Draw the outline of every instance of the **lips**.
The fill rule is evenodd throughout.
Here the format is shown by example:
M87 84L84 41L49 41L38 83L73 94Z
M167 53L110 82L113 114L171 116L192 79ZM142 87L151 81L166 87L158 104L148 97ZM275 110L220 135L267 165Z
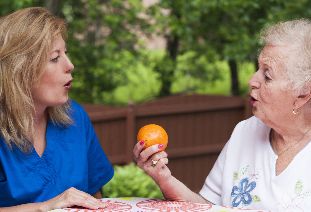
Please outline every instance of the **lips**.
M64 86L64 87L69 88L71 87L72 81L73 80L68 81Z
M250 95L250 99L253 101L257 101L257 99L251 96Z
M254 97L251 95L250 96L250 100L249 100L251 105L254 106L254 105L258 100Z

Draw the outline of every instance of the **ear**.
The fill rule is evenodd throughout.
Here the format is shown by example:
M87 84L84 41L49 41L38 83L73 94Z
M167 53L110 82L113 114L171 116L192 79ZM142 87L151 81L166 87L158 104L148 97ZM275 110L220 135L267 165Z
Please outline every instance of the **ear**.
M303 89L299 95L297 96L295 101L294 102L294 109L298 109L302 107L308 102L310 101L311 97L311 91L310 87Z

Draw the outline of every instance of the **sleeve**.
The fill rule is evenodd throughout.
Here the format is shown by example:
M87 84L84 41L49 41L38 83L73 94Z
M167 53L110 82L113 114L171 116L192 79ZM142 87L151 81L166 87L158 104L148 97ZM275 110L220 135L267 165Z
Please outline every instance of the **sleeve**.
M88 160L88 193L93 194L100 190L106 183L110 181L114 174L113 166L108 159L101 146L97 137L93 126L86 112L83 109L84 115L84 121L85 121L84 125L87 131L86 135L88 144L88 150L87 154Z
M207 177L201 190L199 194L207 200L215 204L219 205L221 204L222 188L222 179L224 166L226 158L226 155L228 143L227 143L221 152L214 165L211 171Z
M240 121L235 127L232 133L230 138L222 150L215 163L212 169L207 177L201 190L199 193L202 197L215 204L220 205L222 204L223 194L224 190L226 190L225 186L226 186L224 181L223 183L224 177L224 173L227 173L229 165L228 167L228 162L231 163L228 158L228 153L229 154L233 153L230 151L234 151L237 149L235 148L234 148L236 141L238 141L241 134L241 130L245 125L246 121ZM232 160L232 158L229 159Z

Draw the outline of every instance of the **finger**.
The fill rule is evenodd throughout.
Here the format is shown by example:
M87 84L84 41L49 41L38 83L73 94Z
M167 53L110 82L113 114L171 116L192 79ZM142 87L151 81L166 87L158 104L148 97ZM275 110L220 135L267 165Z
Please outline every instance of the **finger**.
M77 206L82 207L94 210L96 210L100 208L105 208L105 206L103 206L100 204L95 204L90 202L84 201L80 202L78 202L74 205Z
M93 209L95 208L96 209L103 208L107 207L107 204L98 199L94 200L86 199L82 199L81 203L83 203L79 206L81 206Z
M93 209L97 209L106 207L106 204L95 198L90 195L84 196L85 195L81 196L80 195L79 201L77 203L78 206L87 207L85 208Z
M168 158L161 158L157 160L152 159L148 160L149 161L145 163L148 164L148 166L147 164L148 168L153 168L157 166L160 166L168 164Z
M85 192L81 191L77 189L74 189L72 193L73 197L75 200L75 205L85 207L92 209L96 209L105 207L106 205L98 199L97 199L91 195Z
M134 146L133 151L134 156L134 160L136 163L139 158L139 156L144 147L144 143L145 145L144 141L140 141Z
M168 155L167 154L165 151L162 151L158 153L153 155L151 158L153 159L151 160L157 160L157 161L163 158L167 158Z
M160 166L162 164L163 164L167 165L169 161L168 162L168 158L161 158L159 161Z
M157 145L153 145L147 148L143 151L140 153L140 157L142 161L143 162L147 161L152 155L154 155L156 156L154 157L159 157L155 155L159 154L162 153L158 151L162 148L160 145L156 144Z
M104 202L100 201L100 204L99 208L106 208L107 206L108 205Z

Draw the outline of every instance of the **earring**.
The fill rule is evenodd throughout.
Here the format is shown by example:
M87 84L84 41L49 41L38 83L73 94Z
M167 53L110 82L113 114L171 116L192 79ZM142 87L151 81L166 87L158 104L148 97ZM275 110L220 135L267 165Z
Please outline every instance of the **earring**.
M294 108L293 107L292 113L295 115L297 115L299 112Z

